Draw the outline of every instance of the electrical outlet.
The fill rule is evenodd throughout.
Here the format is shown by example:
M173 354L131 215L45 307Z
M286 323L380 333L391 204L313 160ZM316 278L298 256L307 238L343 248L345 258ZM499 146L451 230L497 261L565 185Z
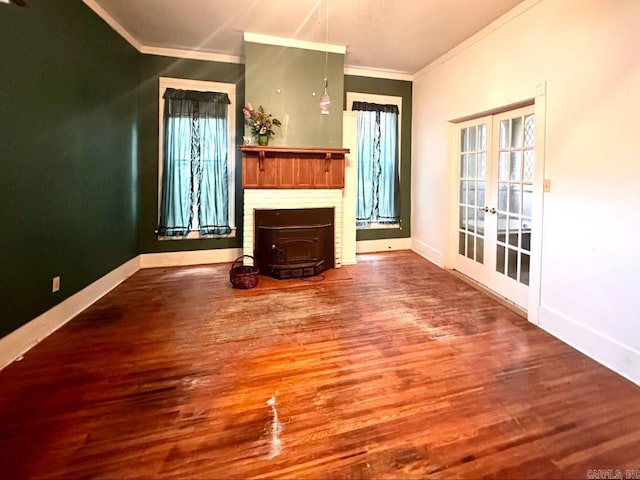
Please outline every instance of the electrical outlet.
M52 282L52 292L54 293L59 291L60 289L60 276L54 276Z

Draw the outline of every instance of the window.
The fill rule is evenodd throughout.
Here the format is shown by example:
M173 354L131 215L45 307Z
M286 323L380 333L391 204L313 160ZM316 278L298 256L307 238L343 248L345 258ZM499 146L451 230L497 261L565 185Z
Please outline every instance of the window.
M161 238L199 238L209 236L229 236L235 229L234 189L235 165L235 85L165 78L160 78L159 196L158 223L157 235Z
M348 92L347 101L351 106L351 111L358 111L357 130L357 208L356 219L358 228L399 228L400 218L400 187L399 178L400 156L400 130L401 98L366 94L359 94Z

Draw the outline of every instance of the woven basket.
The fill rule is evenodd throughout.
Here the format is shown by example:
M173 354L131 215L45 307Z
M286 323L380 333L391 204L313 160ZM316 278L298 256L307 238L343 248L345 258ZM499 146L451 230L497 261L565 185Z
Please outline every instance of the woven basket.
M233 287L233 288L248 289L256 287L258 283L258 269L254 266L246 266L242 264L245 256L253 260L253 257L249 255L244 255L237 258L232 265L229 273L230 281Z

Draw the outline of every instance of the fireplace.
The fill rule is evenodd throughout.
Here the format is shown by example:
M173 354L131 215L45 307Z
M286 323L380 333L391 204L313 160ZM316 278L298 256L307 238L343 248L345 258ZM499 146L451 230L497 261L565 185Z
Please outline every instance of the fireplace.
M307 277L316 275L335 266L334 229L335 208L305 208L303 209L271 209L255 210L254 215L255 226L254 253L255 262L261 274L280 279Z
M343 261L343 250L347 250L349 262L355 262L355 173L352 160L345 158L350 149L339 148L309 147L265 147L244 145L240 148L243 153L242 173L243 183L243 254L254 257L254 265L258 266L258 257L265 257L260 262L260 273L286 278L316 274L324 269L341 268ZM283 211L289 214L293 210L313 210L310 217L284 221L282 215L277 216L274 225L264 224L260 219L261 227L260 232L255 217L257 211ZM255 244L259 237L271 237L260 247ZM324 217L315 210L326 209L331 213ZM284 241L286 249L281 246L272 247ZM272 273L267 273L273 266L277 266ZM271 258L275 253L280 255L276 258ZM323 246L319 253L319 244Z

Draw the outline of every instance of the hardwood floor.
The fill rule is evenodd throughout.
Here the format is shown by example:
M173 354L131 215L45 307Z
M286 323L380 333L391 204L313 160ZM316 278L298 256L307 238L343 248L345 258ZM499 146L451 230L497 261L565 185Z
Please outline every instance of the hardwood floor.
M329 284L315 283L284 290L240 291L229 288L228 265L142 270L0 373L0 478L395 478L586 478L591 469L631 469L640 469L640 388L565 345L459 279L408 251L360 256L358 266L348 267L353 280Z

